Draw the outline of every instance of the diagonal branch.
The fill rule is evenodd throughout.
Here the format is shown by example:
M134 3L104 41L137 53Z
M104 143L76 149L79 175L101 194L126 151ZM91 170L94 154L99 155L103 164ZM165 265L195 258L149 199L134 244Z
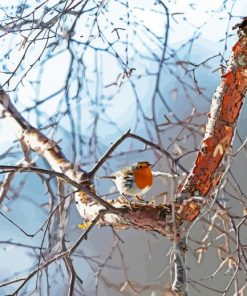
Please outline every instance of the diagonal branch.
M37 167L9 166L1 166L1 169L6 172L33 172L55 176L60 179L69 184L74 188L79 189L75 193L75 199L78 211L83 219L88 222L93 221L100 211L104 211L104 217L98 221L102 226L107 225L112 225L120 228L133 227L137 229L143 229L149 231L154 231L173 239L173 222L171 212L171 205L166 205L156 206L152 204L134 204L130 207L124 200L120 198L109 202L97 195L94 190L93 185L87 173L74 165L66 159L57 143L47 137L40 131L28 123L20 114L14 106L6 92L2 90L0 93L0 103L8 116L12 118L17 125L17 129L21 129L20 135L28 148L43 156L50 165L51 170L45 170ZM147 144L153 144L146 140L132 134L128 131L124 136L111 147L106 155L110 154L125 138L130 136L139 140ZM100 162L100 166L107 157L103 157ZM154 147L164 153L161 147ZM98 166L93 169L93 173L100 167Z

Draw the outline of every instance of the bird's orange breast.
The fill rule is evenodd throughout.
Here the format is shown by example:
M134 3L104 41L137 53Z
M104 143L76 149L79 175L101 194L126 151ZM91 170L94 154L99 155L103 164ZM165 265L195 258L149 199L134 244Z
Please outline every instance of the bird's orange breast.
M134 173L134 179L136 184L139 189L143 189L147 187L151 187L152 185L153 178L151 168L149 167L145 167L147 168L140 168L135 170Z

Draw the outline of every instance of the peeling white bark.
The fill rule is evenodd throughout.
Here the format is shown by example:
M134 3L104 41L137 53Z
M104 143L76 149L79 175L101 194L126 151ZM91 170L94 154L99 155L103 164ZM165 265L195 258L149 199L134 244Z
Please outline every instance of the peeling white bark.
M214 131L216 120L218 117L221 109L223 97L225 93L225 88L226 86L224 81L223 80L217 88L212 98L212 101L208 117L209 117L208 120L204 137L204 140L213 136L214 135ZM227 65L226 73L232 71L238 66L234 58L234 54L232 53L230 58L228 62L228 67Z

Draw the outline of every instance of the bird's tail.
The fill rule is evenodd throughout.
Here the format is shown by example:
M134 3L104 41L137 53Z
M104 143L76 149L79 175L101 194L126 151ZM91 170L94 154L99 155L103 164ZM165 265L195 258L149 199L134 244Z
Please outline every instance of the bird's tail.
M116 176L95 176L95 178L100 179L116 179Z

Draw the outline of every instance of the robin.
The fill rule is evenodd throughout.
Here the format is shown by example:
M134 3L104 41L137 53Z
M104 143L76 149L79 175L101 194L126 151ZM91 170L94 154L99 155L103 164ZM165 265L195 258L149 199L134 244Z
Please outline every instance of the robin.
M143 194L147 192L151 187L153 182L153 177L150 163L145 161L141 161L114 173L110 176L100 177L103 178L108 178L112 179L115 183L120 194L124 196L129 195L138 197L138 194Z

